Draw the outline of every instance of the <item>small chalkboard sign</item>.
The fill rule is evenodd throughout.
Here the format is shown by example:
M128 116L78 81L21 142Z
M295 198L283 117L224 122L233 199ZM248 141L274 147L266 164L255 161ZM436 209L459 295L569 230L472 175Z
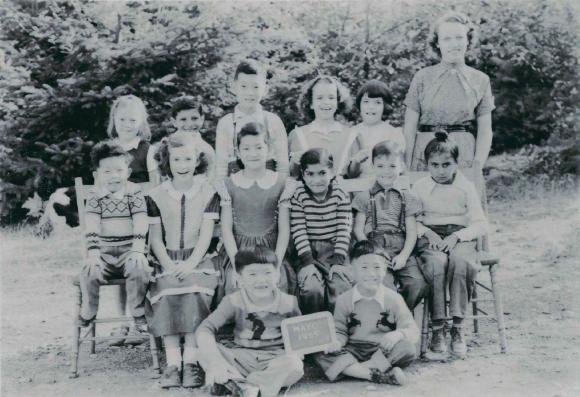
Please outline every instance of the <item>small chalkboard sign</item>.
M281 322L281 329L286 353L298 354L302 355L322 351L326 349L337 341L335 331L335 327L333 317L330 312L326 311L286 319Z

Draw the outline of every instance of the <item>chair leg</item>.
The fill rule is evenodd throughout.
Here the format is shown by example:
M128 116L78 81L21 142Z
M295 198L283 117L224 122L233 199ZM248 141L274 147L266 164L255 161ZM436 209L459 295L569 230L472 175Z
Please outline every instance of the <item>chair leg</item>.
M152 357L153 366L153 370L155 371L160 372L159 357L156 337L152 334L150 332L150 349Z
M80 286L76 286L75 291L75 295L74 299L75 303L75 317L73 320L74 327L73 332L72 350L71 365L71 370L70 377L74 378L78 377L78 365L80 342L80 327L77 323L77 319L79 318L81 309L81 291Z
M478 313L477 302L476 300L478 296L477 291L477 286L475 283L473 288L472 299L475 299L472 303L472 308L473 316L477 316ZM478 323L478 319L474 317L473 322L474 333L477 334L479 331Z
M91 354L95 354L96 352L96 339L95 341L96 333L96 327L97 325L94 321L91 325L91 337L93 338L90 342L90 352Z
M426 354L428 341L429 331L429 319L430 315L429 308L429 302L428 298L423 298L423 316L422 320L421 339L420 354L420 358L424 358Z
M504 321L503 309L499 287L496 283L496 272L497 270L495 265L491 265L489 269L490 274L492 291L494 298L494 304L500 342L501 349L501 353L507 353L507 344Z

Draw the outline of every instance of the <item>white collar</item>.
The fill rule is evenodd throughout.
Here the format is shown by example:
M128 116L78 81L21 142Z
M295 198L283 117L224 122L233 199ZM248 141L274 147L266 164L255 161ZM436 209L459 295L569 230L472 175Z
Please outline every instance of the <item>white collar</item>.
M273 302L266 306L259 306L251 302L251 301L246 291L242 288L240 291L243 304L248 313L266 312L275 313L281 312L280 311L281 295L278 289L274 289L274 297Z
M177 191L170 180L165 181L161 185L167 192L171 197L177 200L181 200L184 195L186 199L190 199L199 193L203 184L207 179L206 179L205 175L195 175L193 178L193 183L191 187L188 191L184 192Z
M385 306L384 302L385 298L385 293L384 289L387 288L380 284L374 296L372 297L366 297L361 295L357 286L354 287L353 290L352 302L353 306L357 302L361 300L375 300L380 306L383 311L385 310Z
M120 145L125 151L129 151L137 148L140 142L141 142L141 138L138 136L136 137L130 141L125 143L121 142L118 138L115 142Z
M267 169L265 174L262 178L256 179L252 179L245 176L243 170L234 174L230 177L233 183L238 187L246 189L250 188L255 183L262 189L268 189L275 185L277 181L278 177L278 173Z
M235 106L234 111L234 119L235 121L239 121L248 118L252 118L264 124L264 116L265 118L264 112L262 106L258 104L255 112L250 114L245 113L240 110L239 105Z
M445 184L440 184L434 181L430 175L426 177L428 181L427 183L428 191L431 193L435 187L440 186L452 186L459 189L467 191L466 184L469 184L469 181L459 169L456 172L455 178L452 183L447 185Z

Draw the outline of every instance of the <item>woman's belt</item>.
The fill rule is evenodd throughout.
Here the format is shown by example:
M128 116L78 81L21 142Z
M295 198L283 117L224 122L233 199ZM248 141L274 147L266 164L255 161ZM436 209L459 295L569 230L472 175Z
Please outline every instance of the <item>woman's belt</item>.
M419 132L435 132L444 131L449 133L452 132L472 132L474 129L472 123L468 122L463 124L443 125L425 125L423 124L419 126Z

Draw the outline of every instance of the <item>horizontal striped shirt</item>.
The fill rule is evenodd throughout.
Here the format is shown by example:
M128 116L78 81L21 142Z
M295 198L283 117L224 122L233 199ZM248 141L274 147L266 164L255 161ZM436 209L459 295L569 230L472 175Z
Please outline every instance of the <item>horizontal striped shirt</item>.
M346 258L350 241L352 219L352 215L349 196L334 183L332 183L325 199L321 201L316 200L308 189L304 186L298 186L291 200L291 234L299 256L303 260L313 258L310 244L310 240L320 240L331 241L335 246L335 253Z

